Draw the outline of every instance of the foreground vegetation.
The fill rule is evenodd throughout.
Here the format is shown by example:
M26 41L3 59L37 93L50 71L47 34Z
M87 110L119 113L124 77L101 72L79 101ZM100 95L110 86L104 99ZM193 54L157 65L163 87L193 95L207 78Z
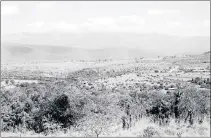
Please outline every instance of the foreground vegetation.
M1 124L1 128L4 134L21 132L20 133L46 136L60 134L66 136L126 136L127 133L131 136L143 136L147 137L158 136L192 136L193 132L198 136L209 136L210 108L210 89L200 89L194 84L200 82L193 79L192 83L176 80L159 79L150 84L142 82L136 82L137 79L122 79L127 75L131 76L131 72L135 72L135 76L139 78L145 75L138 71L130 70L110 71L103 70L100 68L89 68L71 73L64 79L53 78L49 80L38 81L38 83L17 83L13 80L5 80L5 83L14 87L11 89L2 88L1 109L2 113ZM206 81L202 84L206 84L206 88L211 83ZM111 79L115 80L113 83Z

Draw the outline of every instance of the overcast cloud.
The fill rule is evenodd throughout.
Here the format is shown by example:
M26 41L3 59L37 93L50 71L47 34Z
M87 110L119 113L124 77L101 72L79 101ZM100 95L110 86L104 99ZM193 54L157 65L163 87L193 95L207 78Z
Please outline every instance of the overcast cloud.
M38 2L29 1L21 2L9 1L11 2L2 1L2 35L14 33L27 32L48 32L52 31L81 32L100 32L104 31L117 32L127 32L150 33L161 33L173 35L200 36L209 36L210 32L210 6L209 2L195 2L197 1L187 2L174 1L170 2L137 2L133 1L111 2L107 1L95 2L91 1L87 2L82 1L78 2L74 1L64 2L54 1Z

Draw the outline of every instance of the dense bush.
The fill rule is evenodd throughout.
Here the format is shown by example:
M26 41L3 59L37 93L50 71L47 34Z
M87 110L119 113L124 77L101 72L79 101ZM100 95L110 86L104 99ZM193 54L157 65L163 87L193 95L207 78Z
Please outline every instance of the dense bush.
M76 121L81 115L75 111L73 111L69 101L72 100L59 89L59 86L55 86L51 84L41 86L36 84L30 85L28 86L17 88L10 92L6 91L2 93L3 97L1 103L4 108L2 111L3 114L2 119L3 125L1 130L12 130L24 125L26 125L26 128L33 130L38 133L46 131L45 127L47 123L51 124L53 122L64 128L73 125Z
M205 88L210 89L211 87L210 88L211 83L210 78L205 78L195 77L197 78L192 78L191 82L193 83L201 86L201 88Z
M153 71L156 73L159 73L159 71L157 70Z
M171 117L175 117L176 119L187 121L188 119L191 124L193 120L203 121L204 117L205 116L209 116L210 109L210 105L209 101L210 95L209 91L203 90L198 90L191 86L184 87L186 88L176 90L174 93L170 94L163 95L159 93L153 93L149 95L148 95L152 101L151 104L150 104L149 99L147 104L152 106L147 110L149 114L156 115L156 117L160 118L164 117L165 118L169 118L169 114Z

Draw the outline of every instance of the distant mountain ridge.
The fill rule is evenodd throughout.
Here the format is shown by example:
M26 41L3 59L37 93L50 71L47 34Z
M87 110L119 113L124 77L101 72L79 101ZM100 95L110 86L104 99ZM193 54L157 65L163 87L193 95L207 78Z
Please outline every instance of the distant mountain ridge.
M142 51L141 49L131 48L116 48L94 49L88 49L78 48L59 46L44 46L38 45L40 46L32 45L10 44L6 45L1 46L1 57L2 61L11 60L40 60L59 61L82 60L86 60L107 59L115 59L132 58L153 57L158 56L154 54L153 53L149 54L146 51ZM164 60L187 59L198 59L207 61L210 60L210 51L199 54L179 54L172 56L167 56L163 58Z
M94 49L90 49L78 48L59 46L44 46L28 45L24 45L11 44L2 46L1 50L2 54L2 59L3 61L8 60L50 60L48 61L57 60L67 60L65 61L72 60L86 60L105 59L114 59L131 58L142 57L147 55L139 49L129 48L114 48Z
M105 33L64 33L49 33L28 33L14 34L2 37L1 52L2 60L83 60L106 59L139 58L143 57L146 58L154 58L159 56L161 57L174 55L177 53L186 53L197 54L202 53L209 50L210 42L210 38L208 37L198 36L186 37L172 36L160 34L150 34L128 33L117 33L113 32Z

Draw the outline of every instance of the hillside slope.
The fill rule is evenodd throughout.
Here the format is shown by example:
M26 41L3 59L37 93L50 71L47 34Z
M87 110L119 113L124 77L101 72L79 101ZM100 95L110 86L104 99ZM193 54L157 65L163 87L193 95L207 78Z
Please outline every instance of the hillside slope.
M100 59L111 58L115 59L122 58L145 57L170 56L179 53L184 53L188 52L192 54L197 54L202 53L209 50L210 42L210 37L198 36L184 37L164 35L162 34L152 34L129 33L125 32L123 33L109 32L105 33L99 32L91 33L76 33L54 32L47 32L45 33L24 33L7 35L2 37L2 59L15 59L48 60L81 60Z
M113 59L132 58L137 57L152 56L152 54L145 54L148 53L141 50L142 49L128 48L114 48L94 49L77 48L71 47L59 46L31 45L11 44L6 44L2 45L1 53L2 59L3 61L10 60L50 60L48 61L64 60L68 61L69 60L88 60L103 59L107 59L111 58Z

